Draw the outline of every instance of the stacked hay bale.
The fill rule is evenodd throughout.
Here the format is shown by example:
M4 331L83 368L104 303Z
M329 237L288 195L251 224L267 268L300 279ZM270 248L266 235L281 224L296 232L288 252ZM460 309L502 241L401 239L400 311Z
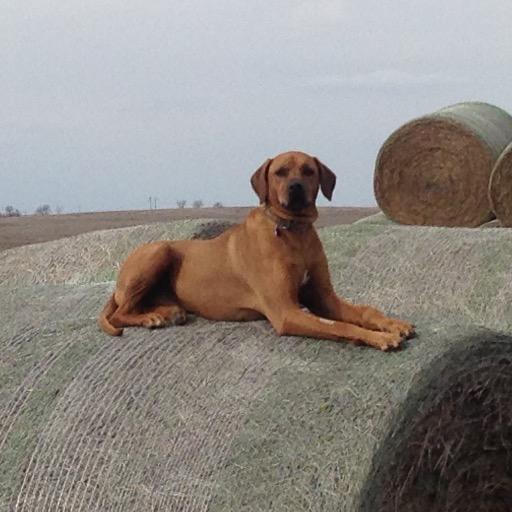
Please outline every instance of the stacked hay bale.
M489 179L494 165L503 150L512 139L512 117L500 108L485 103L469 102L454 105L414 120L401 127L386 140L377 157L374 179L374 188L377 202L385 214L394 221L404 224L477 227L495 217L488 196Z
M492 208L501 225L505 227L512 227L512 142L506 148L501 155L495 165L492 173L489 188L489 195Z
M108 232L103 232L97 248L108 261L91 258L83 275L72 271L70 257L62 261L67 270L57 275L49 265L47 283L43 272L35 282L27 269L42 268L42 261L22 248L0 253L0 269L25 260L24 277L1 284L0 307L4 319L0 339L0 510L32 511L149 510L403 511L493 511L510 510L512 441L512 338L486 328L512 332L510 258L511 239L504 230L457 230L371 224L323 229L321 233L337 291L353 300L373 303L386 311L415 320L420 334L401 351L386 353L342 343L276 336L267 322L217 323L196 319L183 326L156 331L128 328L121 339L108 338L96 328L96 317L113 283L103 282L107 267L126 254L108 255ZM165 232L196 237L205 226L177 223L141 231L135 227L111 232L112 246L119 248L127 240L145 241ZM91 233L67 241L70 252L91 244ZM44 244L38 249L57 258L57 251ZM472 321L487 327L470 327ZM100 277L94 280L94 264Z

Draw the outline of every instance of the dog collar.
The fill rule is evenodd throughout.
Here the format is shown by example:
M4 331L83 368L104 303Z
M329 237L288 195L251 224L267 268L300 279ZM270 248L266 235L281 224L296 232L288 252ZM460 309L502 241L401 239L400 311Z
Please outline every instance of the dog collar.
M271 211L269 207L265 207L263 211L264 211L265 215L271 219L275 224L274 233L276 237L280 237L282 231L294 231L300 233L305 232L313 223L309 221L303 221L295 219L286 219L277 215Z

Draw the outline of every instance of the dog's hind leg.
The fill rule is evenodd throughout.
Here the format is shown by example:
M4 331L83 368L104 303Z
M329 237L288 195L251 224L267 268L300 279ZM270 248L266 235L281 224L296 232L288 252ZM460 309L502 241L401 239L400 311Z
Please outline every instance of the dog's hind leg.
M176 259L169 244L165 242L156 242L141 247L136 250L128 257L121 270L115 295L119 307L110 318L110 322L114 327L139 326L150 328L163 327L170 324L183 324L186 320L186 313L178 303L171 288L170 275L172 266Z

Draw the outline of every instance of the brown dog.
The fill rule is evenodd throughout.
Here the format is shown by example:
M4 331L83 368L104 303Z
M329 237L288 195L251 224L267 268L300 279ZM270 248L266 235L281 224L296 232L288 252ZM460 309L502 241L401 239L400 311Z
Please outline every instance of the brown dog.
M372 307L351 304L337 296L331 285L326 257L313 224L318 215L315 203L319 188L330 201L336 180L335 174L315 158L300 152L288 152L266 161L252 176L251 183L262 204L250 212L245 222L230 229L212 240L161 241L145 244L130 254L120 270L116 289L100 316L99 323L103 330L112 335L121 335L124 326L141 326L152 328L185 323L187 311L213 320L246 321L266 317L279 335L295 335L363 343L382 350L398 347L402 340L413 335L414 327L406 322L389 318Z

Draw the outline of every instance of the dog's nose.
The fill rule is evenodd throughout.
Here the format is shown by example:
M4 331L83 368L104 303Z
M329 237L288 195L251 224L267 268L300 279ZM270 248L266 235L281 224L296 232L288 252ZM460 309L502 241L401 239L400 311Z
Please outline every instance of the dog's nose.
M299 181L293 181L289 183L288 189L290 193L295 193L302 192L304 191L303 184Z
M303 184L300 180L295 179L288 182L288 199L286 208L292 211L300 210L306 207L307 203L306 190Z

